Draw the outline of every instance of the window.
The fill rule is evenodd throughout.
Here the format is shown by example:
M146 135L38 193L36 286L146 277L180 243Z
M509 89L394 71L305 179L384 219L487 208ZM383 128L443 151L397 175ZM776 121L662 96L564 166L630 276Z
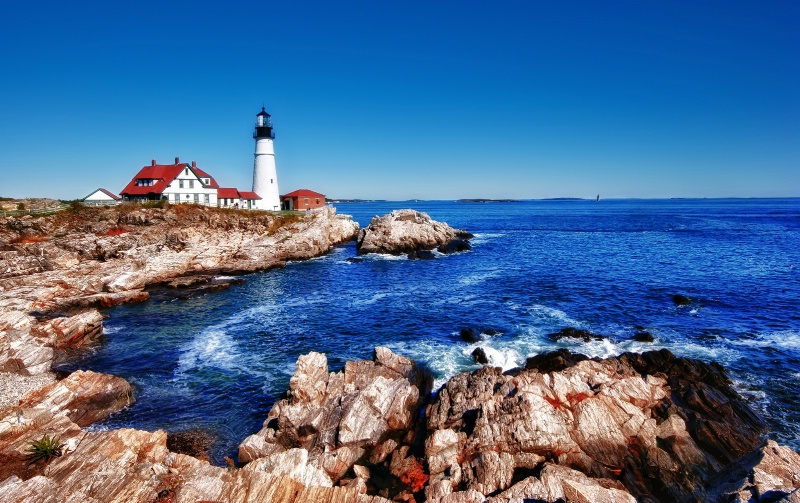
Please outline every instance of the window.
M274 179L271 179L270 182L271 184L274 183Z
M189 169L187 168L185 168L185 175L188 175L189 173Z
M195 203L199 203L199 194L195 193L194 196L194 201Z
M194 180L189 180L189 189L194 188Z
M204 202L205 204L209 204L210 202L210 198L209 194L204 194Z
M309 200L310 199L306 198L304 200L305 205L308 206L309 202Z
M316 200L316 204L319 204L320 203L320 199L318 197Z
M184 180L180 179L182 180L179 180L179 188L184 188Z

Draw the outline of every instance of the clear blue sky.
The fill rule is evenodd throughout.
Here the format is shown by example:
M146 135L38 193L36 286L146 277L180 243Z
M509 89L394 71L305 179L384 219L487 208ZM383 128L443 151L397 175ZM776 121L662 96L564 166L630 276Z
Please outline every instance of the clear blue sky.
M0 197L80 198L101 186L117 193L149 161L194 160L223 185L249 190L252 180L254 120L263 103L273 117L280 191L308 188L339 198L408 199L594 197L655 197L800 196L800 3L793 1L566 1L364 1L354 2L62 1L2 0L0 22Z

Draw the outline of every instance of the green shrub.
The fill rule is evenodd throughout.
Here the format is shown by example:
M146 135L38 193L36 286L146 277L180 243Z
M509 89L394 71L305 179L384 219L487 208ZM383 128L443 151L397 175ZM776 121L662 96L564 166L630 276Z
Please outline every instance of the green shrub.
M49 461L53 458L61 456L63 447L57 437L50 438L46 433L40 440L28 442L30 445L27 450L28 454L25 459L32 465L40 460Z
M17 210L25 210L25 204L23 203L18 203L17 206Z

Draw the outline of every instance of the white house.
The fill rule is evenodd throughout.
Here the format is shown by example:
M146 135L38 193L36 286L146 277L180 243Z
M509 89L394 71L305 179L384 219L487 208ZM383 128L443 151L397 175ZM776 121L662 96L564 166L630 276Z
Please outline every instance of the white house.
M211 206L217 206L217 192L219 186L212 176L197 167L194 160L191 164L183 163L176 156L174 165L159 165L154 159L150 165L142 168L120 194L125 201L165 200L173 204L183 204L187 203Z
M118 204L121 200L121 198L104 188L99 188L81 200L84 204L92 206L109 206Z

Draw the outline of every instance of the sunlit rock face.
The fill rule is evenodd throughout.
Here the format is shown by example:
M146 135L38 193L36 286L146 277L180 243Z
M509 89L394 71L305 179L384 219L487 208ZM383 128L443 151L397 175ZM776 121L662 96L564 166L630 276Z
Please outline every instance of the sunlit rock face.
M428 435L425 452L431 478L425 494L434 499L462 491L475 491L495 501L511 501L518 498L548 501L633 501L638 497L670 502L698 498L705 501L714 477L730 469L739 459L761 447L765 424L735 392L721 367L674 356L665 350L639 354L627 354L605 360L568 358L557 352L531 359L529 368L505 372L490 367L453 377L440 391L427 410ZM558 368L554 371L540 372L539 368Z
M612 502L657 501L791 501L800 486L800 455L790 449L759 439L765 425L736 394L720 366L677 357L664 350L600 360L555 352L531 358L526 368L502 372L492 366L454 376L436 395L430 395L430 375L411 360L379 347L371 361L348 362L340 372L329 372L326 355L312 352L299 358L287 395L273 406L261 430L240 444L240 467L223 468L167 448L167 433L132 430L86 431L82 427L130 403L130 388L123 379L91 372L76 372L23 398L19 406L0 409L0 490L7 501L189 502L214 501L384 502L392 501L475 502L559 501ZM60 436L62 455L29 465L24 458L28 444L46 434Z
M436 249L442 253L451 253L470 249L469 240L473 237L468 232L452 228L448 224L433 220L425 213L409 209L393 211L381 217L374 217L368 227L359 231L357 242L357 248L360 255L371 253L389 254L396 255L409 254L416 259L418 254Z

